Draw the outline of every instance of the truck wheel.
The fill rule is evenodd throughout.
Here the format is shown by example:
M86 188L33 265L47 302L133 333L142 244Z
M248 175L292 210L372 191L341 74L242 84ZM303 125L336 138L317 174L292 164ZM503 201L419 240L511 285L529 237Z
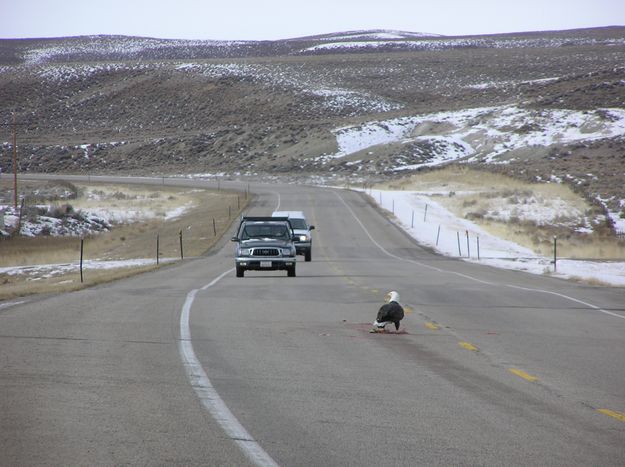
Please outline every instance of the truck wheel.
M312 254L311 250L309 250L305 252L305 262L310 262L311 260Z
M288 277L296 277L296 273L295 266L291 267L290 266L287 270L287 273Z
M236 277L244 277L244 269L241 267L237 266L236 269Z

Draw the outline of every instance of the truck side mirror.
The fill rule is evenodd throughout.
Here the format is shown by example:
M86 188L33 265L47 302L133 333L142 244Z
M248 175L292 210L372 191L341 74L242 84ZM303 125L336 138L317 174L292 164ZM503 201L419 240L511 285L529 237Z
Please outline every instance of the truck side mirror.
M232 237L231 240L233 242L238 242L241 240L237 237Z
M309 230L314 230L315 228L315 226L314 225L310 225L309 228Z

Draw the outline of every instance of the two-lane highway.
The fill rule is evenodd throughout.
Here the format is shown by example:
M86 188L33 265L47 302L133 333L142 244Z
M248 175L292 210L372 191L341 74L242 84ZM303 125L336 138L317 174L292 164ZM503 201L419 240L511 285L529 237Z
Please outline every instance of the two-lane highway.
M625 293L622 289L593 287L470 264L433 255L396 228L359 193L290 185L250 186L258 196L249 213L268 216L274 208L303 210L316 226L312 262L299 261L295 279L282 272L247 272L244 278L234 277L232 246L224 241L211 255L119 282L0 309L0 384L2 413L0 465L117 465L121 464L244 465L250 464L315 465L619 465L625 464L625 422L618 417L625 412ZM398 290L408 311L399 334L369 334L369 328L388 290Z

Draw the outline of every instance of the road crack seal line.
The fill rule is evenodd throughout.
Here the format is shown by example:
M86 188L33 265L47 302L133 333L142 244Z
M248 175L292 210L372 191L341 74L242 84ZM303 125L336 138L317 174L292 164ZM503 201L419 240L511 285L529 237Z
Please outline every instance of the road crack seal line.
M179 353L190 383L204 407L232 441L234 441L248 459L257 466L279 466L260 445L252 437L229 409L212 384L194 351L191 338L190 327L190 311L195 298L199 291L204 291L216 284L227 275L233 272L234 268L226 271L201 288L191 290L187 295L181 312L180 323Z

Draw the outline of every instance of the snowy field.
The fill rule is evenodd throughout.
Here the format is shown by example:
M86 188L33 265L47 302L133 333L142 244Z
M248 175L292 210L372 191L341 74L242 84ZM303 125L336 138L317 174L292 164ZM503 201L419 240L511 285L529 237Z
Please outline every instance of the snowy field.
M168 200L151 198L145 195L134 193L126 199L111 199L112 192L106 193L101 189L87 191L82 207L60 218L44 214L23 218L20 227L20 234L25 237L49 236L56 237L67 236L82 237L109 231L116 225L126 225L156 219L168 221L182 216L193 207L192 201L178 197L177 205ZM79 271L79 260L69 263L28 265L0 267L0 274L25 277L30 281L37 281ZM155 259L140 259L116 260L92 259L83 262L83 270L102 270L148 266L156 263ZM19 217L12 206L0 205L0 234L6 235L17 226ZM49 213L55 210L55 205L41 205L37 207L43 212ZM161 258L160 261L167 262L174 260L170 258Z
M380 206L394 214L396 223L420 243L446 256L457 257L467 261L508 269L513 269L536 274L546 274L555 277L605 283L616 286L625 286L625 262L571 260L558 257L555 271L552 257L539 256L532 251L517 244L493 236L471 221L459 218L429 196L418 192L367 190L367 194Z

